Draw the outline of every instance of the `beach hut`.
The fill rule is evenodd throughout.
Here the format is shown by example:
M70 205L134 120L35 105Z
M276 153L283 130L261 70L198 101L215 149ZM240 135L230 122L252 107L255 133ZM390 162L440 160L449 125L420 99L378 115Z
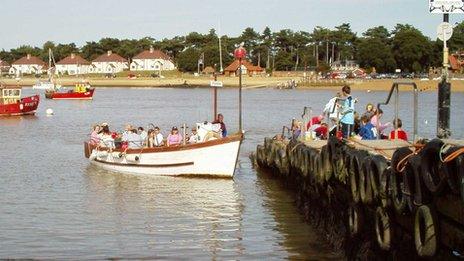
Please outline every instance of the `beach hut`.
M254 75L260 74L264 72L264 69L259 66L255 66L250 62L246 60L242 60L241 62L242 74L251 76ZM239 73L239 68L240 64L239 60L234 60L231 64L224 69L224 74L230 76L237 76Z

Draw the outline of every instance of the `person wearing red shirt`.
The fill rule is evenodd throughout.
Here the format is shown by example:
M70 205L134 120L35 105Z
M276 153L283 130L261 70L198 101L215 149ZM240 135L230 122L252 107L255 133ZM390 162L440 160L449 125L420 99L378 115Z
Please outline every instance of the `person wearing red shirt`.
M407 133L403 130L402 129L402 123L401 119L398 118L396 123L394 119L394 126L398 128L397 129L390 132L389 139L392 140L399 139L407 141L408 140ZM396 135L397 132L397 137Z

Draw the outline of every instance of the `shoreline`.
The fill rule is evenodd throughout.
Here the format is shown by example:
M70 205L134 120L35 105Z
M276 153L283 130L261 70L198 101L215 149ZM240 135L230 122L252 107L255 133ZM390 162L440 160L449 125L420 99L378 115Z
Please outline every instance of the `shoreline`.
M203 76L201 77L173 77L161 79L145 78L131 79L120 77L110 79L100 78L85 78L93 87L108 88L210 88L210 82L214 78ZM311 83L311 86L303 86L299 85L295 90L323 90L336 91L346 83L351 86L353 91L389 91L393 83L398 82L414 82L417 84L419 91L436 91L438 87L438 80L401 79L359 80L356 79L345 82L338 80L326 80L315 83ZM293 79L298 82L299 78L285 77L243 77L243 89L254 89L275 88ZM19 85L23 87L30 87L39 80L45 80L42 78L23 78L19 80L7 78L1 78L0 81L8 85ZM238 77L231 77L219 76L218 81L223 81L224 87L219 88L238 88ZM75 82L82 80L72 77L58 78L56 83L66 86L73 86ZM464 80L451 80L452 88L452 92L464 92ZM411 87L401 87L400 91L409 91Z

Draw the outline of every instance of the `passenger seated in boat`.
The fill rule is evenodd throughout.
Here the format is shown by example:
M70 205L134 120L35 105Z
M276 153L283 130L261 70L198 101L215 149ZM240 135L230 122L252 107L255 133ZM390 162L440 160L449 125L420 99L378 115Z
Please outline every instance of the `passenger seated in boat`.
M370 122L368 117L367 115L363 115L361 118L361 121L362 125L358 135L363 140L373 140L377 139L378 136L376 127Z
M393 121L393 126L397 127L397 129L391 131L389 137L390 140L400 139L403 140L408 141L408 137L406 132L403 130L402 129L402 123L401 119L398 118L396 122L396 120Z
M94 145L98 145L100 141L99 132L100 134L101 128L100 126L96 124L96 125L93 126L93 131L91 132L89 144Z
M128 134L127 136L127 140L128 148L131 149L139 149L143 147L143 141L140 135L138 134L136 129L132 129Z
M147 138L148 134L144 129L143 127L138 127L138 133L140 136L143 142L144 147L147 143Z
M178 129L177 127L172 127L171 133L168 135L167 140L167 146L176 146L181 145L183 138L182 140L182 135L179 134Z
M159 127L155 127L149 135L148 138L148 144L147 142L148 147L159 147L164 146L164 138L162 134L160 133L160 129Z
M102 130L100 134L99 135L100 141L99 145L102 147L110 148L111 149L115 148L114 141L112 134L109 129L108 125L106 125L102 127Z
M324 122L319 125L320 126L314 129L315 135L318 138L322 140L326 140L327 139L328 129L328 124Z
M224 116L222 114L218 114L216 120L211 124L220 124L221 126L222 137L226 137L227 135L227 131L226 126L224 122Z
M193 127L192 130L192 132L189 137L188 142L190 144L192 144L197 143L201 141L201 139L197 131L196 127Z

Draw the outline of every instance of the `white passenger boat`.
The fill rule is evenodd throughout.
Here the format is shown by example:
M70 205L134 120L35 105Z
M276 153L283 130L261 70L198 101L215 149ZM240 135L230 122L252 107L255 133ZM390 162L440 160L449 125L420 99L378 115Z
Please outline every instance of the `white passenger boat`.
M233 177L243 135L241 133L227 137L193 144L168 147L132 149L122 150L124 149L110 149L91 145L87 142L84 143L85 155L89 159L91 163L111 171L131 174L154 175L177 176L202 176Z

